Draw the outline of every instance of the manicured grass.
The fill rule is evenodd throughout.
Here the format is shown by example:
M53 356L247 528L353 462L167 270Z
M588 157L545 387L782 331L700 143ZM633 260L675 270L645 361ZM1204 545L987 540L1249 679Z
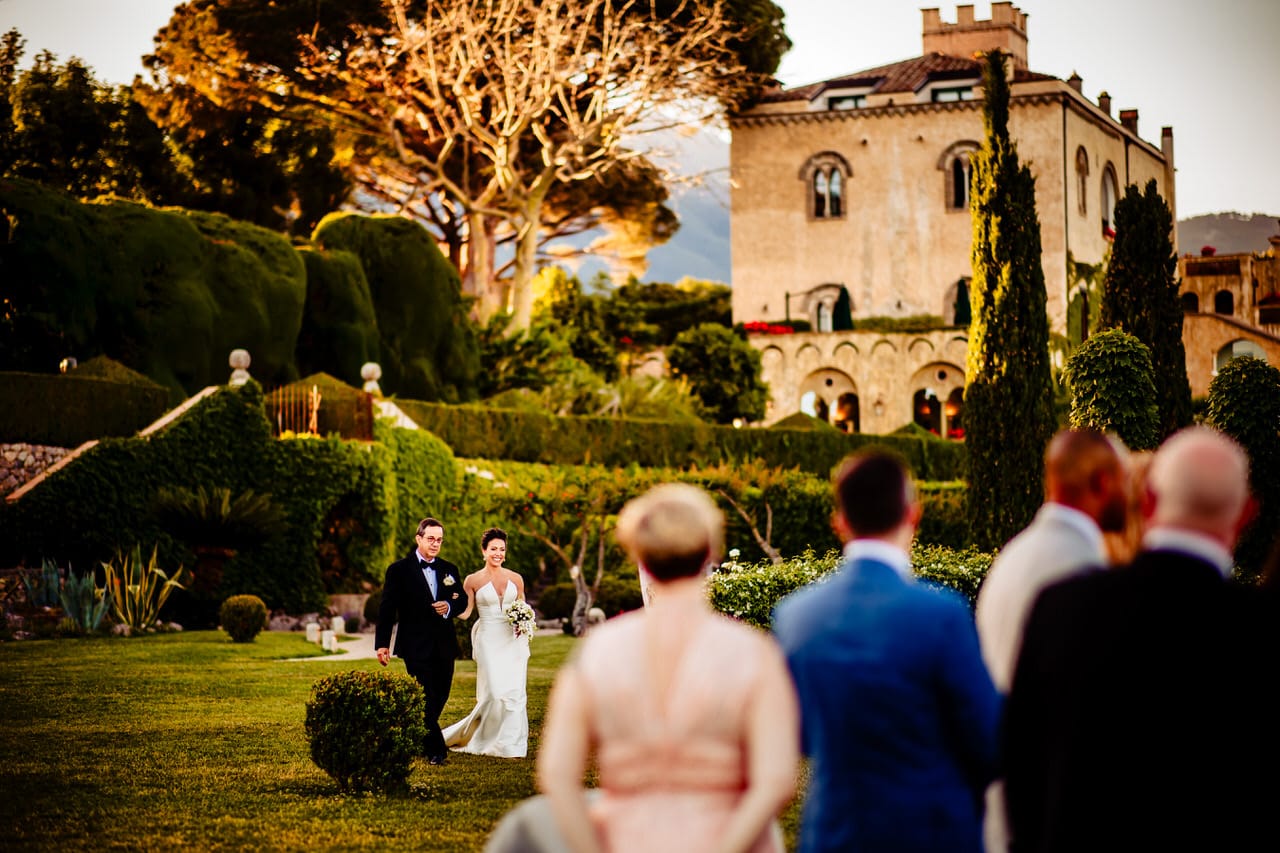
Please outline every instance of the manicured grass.
M407 797L340 795L332 781L311 762L303 729L304 705L313 683L324 675L349 668L378 670L377 661L325 656L295 663L280 660L309 654L312 648L300 634L263 633L252 644L233 644L220 632L194 632L132 639L83 639L15 642L0 645L0 838L5 849L204 848L478 850L500 816L519 800L534 793L533 761L454 755L443 768L416 761ZM548 687L574 641L567 637L537 637L529 670L530 756L536 752ZM445 721L463 716L474 702L474 663L460 662ZM391 670L403 673L403 664L393 660Z
M332 655L305 661L282 660L314 653L301 634L262 633L251 644L233 644L222 632L190 632L128 639L93 638L0 643L0 847L6 850L137 849L480 850L493 825L513 804L534 793L533 768L549 686L575 640L557 636L535 637L529 671L530 759L502 759L454 754L443 768L415 762L407 796L345 795L311 762L302 722L311 685L323 675L347 669L379 669L377 662ZM474 701L474 663L460 660L444 722L455 720L469 711ZM789 841L794 840L795 808L783 820ZM395 659L390 670L403 673L403 664Z

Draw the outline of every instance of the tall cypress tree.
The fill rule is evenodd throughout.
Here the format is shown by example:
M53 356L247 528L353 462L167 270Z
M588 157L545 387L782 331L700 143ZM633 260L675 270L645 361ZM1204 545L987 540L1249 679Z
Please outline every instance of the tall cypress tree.
M1030 522L1043 497L1043 452L1056 427L1049 356L1049 331L1034 178L1026 166L1021 165L1008 131L1009 89L1001 51L985 54L984 143L973 159L971 205L974 232L970 294L971 315L965 398L966 443L968 447L968 513L972 542L983 549L998 548Z
M1119 328L1144 342L1151 351L1159 411L1161 438L1192 422L1192 406L1182 334L1183 313L1179 300L1179 286L1176 277L1177 260L1172 245L1172 215L1152 178L1141 193L1135 185L1129 185L1115 208L1116 235L1104 282L1100 322L1101 328Z

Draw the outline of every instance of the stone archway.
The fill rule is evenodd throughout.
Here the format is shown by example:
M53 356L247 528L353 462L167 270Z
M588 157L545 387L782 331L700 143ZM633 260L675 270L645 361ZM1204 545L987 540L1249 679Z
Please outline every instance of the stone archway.
M909 383L914 421L926 429L940 436L958 438L964 436L962 431L956 432L959 425L952 422L961 420L965 374L963 368L950 362L934 361L923 366L914 373Z
M857 389L852 379L845 372L829 368L823 368L809 372L798 388L800 410L833 424L847 431L855 431L860 420L857 408Z

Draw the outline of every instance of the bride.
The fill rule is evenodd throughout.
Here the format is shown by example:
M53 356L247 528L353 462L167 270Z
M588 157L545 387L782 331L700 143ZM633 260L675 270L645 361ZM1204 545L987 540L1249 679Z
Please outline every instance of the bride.
M503 567L507 548L507 536L501 529L491 528L482 535L481 544L485 567L464 579L463 588L468 594L468 605L458 618L467 619L475 607L480 615L472 629L472 653L477 666L476 706L468 716L442 731L446 745L460 752L501 757L525 757L527 753L528 727L526 704L526 672L530 653L528 636L516 636L505 610L516 601L524 599L524 582L520 574Z

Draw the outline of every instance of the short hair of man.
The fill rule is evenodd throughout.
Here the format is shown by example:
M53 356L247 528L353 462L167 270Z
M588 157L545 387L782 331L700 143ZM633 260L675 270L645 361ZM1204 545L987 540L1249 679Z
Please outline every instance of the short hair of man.
M1046 496L1072 505L1090 491L1094 479L1100 471L1120 472L1123 461L1112 439L1098 430L1087 428L1060 430L1046 448L1044 462L1046 493L1052 490L1057 492Z
M440 521L432 517L426 517L419 522L416 535L420 537L423 536L427 528L432 527L439 527L443 532L444 526Z
M495 526L484 531L481 538L481 550L485 550L490 543L496 540L500 540L505 543L509 540L505 531Z
M895 456L882 451L862 451L849 456L841 465L835 477L835 496L837 509L855 536L876 536L889 533L902 524L914 499L914 493L909 474L903 462Z
M1249 460L1243 449L1227 435L1204 426L1192 426L1179 431L1167 439L1155 453L1147 473L1147 489L1156 498L1152 524L1184 527L1214 533L1233 530L1249 500Z
M718 559L723 543L724 515L705 491L689 484L662 484L626 504L619 515L616 535L618 541L633 559L650 575L659 581L667 581L696 576L710 561Z

